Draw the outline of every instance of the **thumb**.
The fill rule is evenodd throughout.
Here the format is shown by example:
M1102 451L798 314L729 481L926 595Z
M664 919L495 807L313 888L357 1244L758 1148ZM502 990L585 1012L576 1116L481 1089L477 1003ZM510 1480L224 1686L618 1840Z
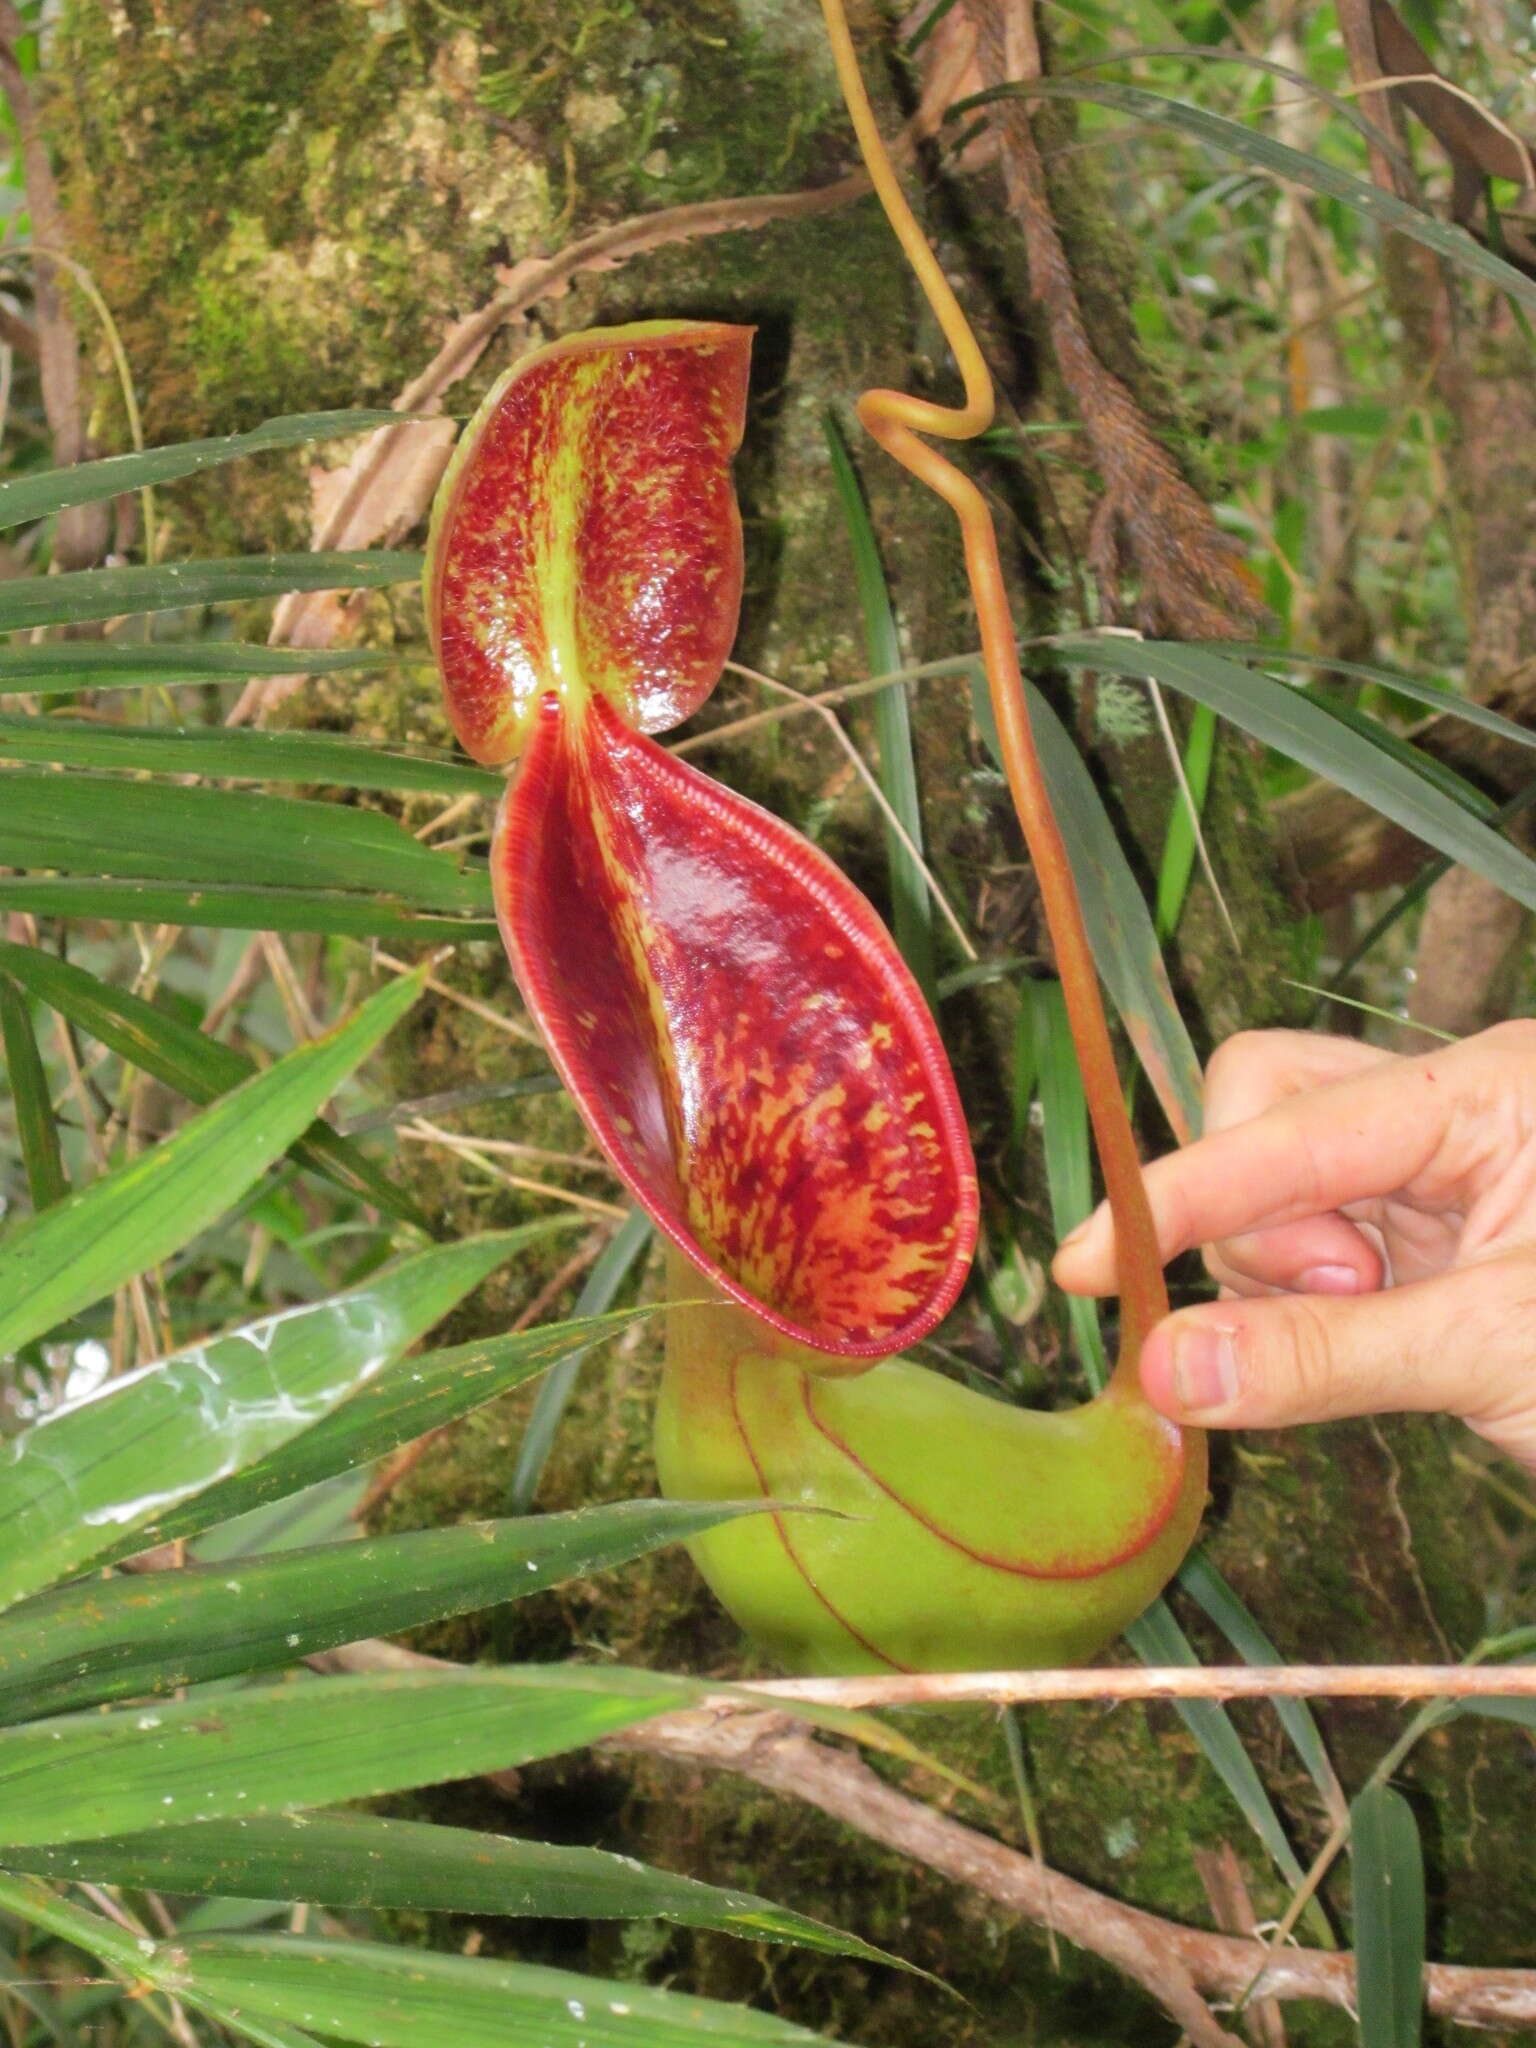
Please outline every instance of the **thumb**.
M1213 1427L1271 1427L1389 1411L1443 1411L1461 1416L1511 1455L1536 1468L1536 1250L1522 1248L1418 1283L1363 1296L1288 1295L1217 1303L1173 1315L1156 1326L1143 1347L1140 1364L1143 1388L1154 1406L1173 1419Z

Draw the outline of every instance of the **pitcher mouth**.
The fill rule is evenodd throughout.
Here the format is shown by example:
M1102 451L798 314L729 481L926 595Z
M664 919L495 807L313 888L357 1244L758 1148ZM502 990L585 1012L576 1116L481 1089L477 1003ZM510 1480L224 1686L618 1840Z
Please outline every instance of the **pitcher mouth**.
M979 1200L965 1120L933 1019L871 906L826 858L781 822L631 731L602 695L574 705L546 692L498 818L492 862L498 914L517 978L568 1089L619 1175L658 1227L718 1288L784 1338L829 1356L874 1362L928 1335L956 1301L974 1250Z

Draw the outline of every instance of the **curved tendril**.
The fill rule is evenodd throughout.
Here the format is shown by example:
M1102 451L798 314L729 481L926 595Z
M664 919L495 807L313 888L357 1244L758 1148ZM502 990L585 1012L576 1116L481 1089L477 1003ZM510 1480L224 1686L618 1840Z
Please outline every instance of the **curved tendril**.
M990 425L994 409L992 382L976 339L899 186L866 95L841 0L821 0L834 63L867 170L894 233L944 333L964 381L965 405L951 408L889 389L865 391L855 408L862 424L886 451L949 504L960 523L969 582L977 610L984 666L1008 783L1038 879L1090 1112L1098 1156L1115 1228L1124 1336L1113 1383L1132 1386L1142 1340L1169 1309L1153 1220L1142 1181L1139 1155L1124 1104L1100 990L1075 885L1033 742L991 513L978 488L919 434L950 440L970 439Z

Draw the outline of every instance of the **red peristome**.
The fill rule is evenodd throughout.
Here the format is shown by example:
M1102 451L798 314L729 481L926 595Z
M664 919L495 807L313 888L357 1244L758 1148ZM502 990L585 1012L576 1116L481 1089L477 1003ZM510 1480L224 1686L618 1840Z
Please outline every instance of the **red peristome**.
M712 691L734 638L742 584L742 540L729 466L742 436L752 329L709 323L657 321L575 335L526 357L497 384L464 435L438 495L427 556L427 611L451 717L461 743L477 760L499 766L518 754L543 692L608 694L640 731L663 731L687 718Z
M707 1275L787 1337L847 1359L882 1358L923 1337L952 1306L974 1250L978 1198L964 1118L932 1019L875 912L833 865L785 825L628 730L603 697L576 715L547 695L498 821L492 868L502 929L520 985L578 1106L638 1201Z

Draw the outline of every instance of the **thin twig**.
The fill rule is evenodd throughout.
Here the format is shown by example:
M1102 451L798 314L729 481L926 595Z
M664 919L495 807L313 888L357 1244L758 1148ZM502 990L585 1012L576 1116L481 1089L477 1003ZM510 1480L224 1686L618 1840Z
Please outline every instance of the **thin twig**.
M1061 1937L1123 1970L1171 2011L1195 2043L1237 2048L1233 2037L1218 2026L1201 1997L1234 2001L1250 1990L1276 2001L1317 2000L1352 2011L1355 1994L1355 1962L1351 1954L1286 1947L1271 1953L1258 1941L1196 1929L1119 1902L891 1786L848 1752L827 1746L781 1712L757 1710L752 1700L770 1689L755 1683L751 1689L701 1709L668 1714L603 1742L602 1751L657 1757L690 1766L729 1771L816 1807L861 1834L1041 1927L1050 1915ZM1536 1971L1431 1963L1424 1971L1430 2012L1472 2026L1536 2028ZM319 1654L305 1661L322 1671L398 1671L459 1668L378 1638Z
M728 671L753 681L815 711L825 723L884 818L920 872L930 896L944 918L966 958L975 964L980 956L923 855L884 792L872 770L829 706L821 702L812 702L790 686L742 664L729 660L725 665Z
M459 1007L509 1037L542 1050L542 1041L533 1031L513 1018L446 984L429 971L423 977L423 987ZM376 947L373 957L378 963L394 972L402 974L414 971L410 965Z
M796 693L795 703L768 707L697 734L671 745L668 750L682 757L715 743L729 741L760 727L815 711L818 707L846 702L877 693L896 682L927 681L943 677L967 675L978 666L980 657L974 654L959 656L850 683L816 693Z
M1156 680L1148 676L1146 683L1161 736L1168 754L1186 812L1201 868L1218 909L1234 951L1241 957L1242 945L1223 892L1214 870L1203 828L1200 810L1189 783L1184 760L1171 724L1162 687Z
M537 1194L615 1221L623 1221L629 1212L616 1205L563 1187L507 1172L487 1157L480 1141L463 1137L419 1118L398 1128L401 1140L441 1146L500 1184L517 1191Z
M753 1686L763 1696L846 1709L865 1709L930 1704L1257 1698L1285 1697L1425 1699L1430 1698L1536 1698L1536 1663L1505 1665L1427 1664L1156 1667L937 1674L780 1680Z

